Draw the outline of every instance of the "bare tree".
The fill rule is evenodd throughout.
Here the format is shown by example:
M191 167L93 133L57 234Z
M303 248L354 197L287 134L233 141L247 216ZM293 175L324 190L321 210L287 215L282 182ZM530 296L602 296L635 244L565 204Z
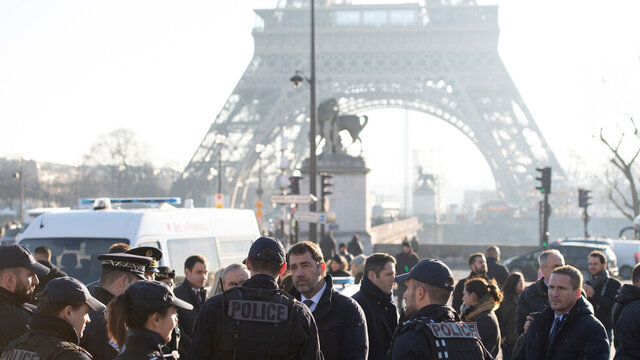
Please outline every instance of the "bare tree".
M600 130L600 141L610 150L612 157L610 161L621 173L623 181L613 176L607 176L609 183L608 194L608 198L623 215L631 220L640 214L640 201L638 198L638 185L634 176L636 165L634 164L640 153L640 144L633 144L625 143L625 132L621 133L616 141L611 141L605 138L602 127ZM629 117L630 122L633 127L633 134L636 141L640 140L640 131L633 118ZM628 146L632 146L631 156L625 155L626 150Z
M84 163L90 171L89 178L85 178L84 182L95 182L103 184L101 194L113 196L139 195L136 185L142 182L152 181L153 169L150 161L147 157L145 149L138 141L134 132L127 129L117 129L99 139L84 157Z

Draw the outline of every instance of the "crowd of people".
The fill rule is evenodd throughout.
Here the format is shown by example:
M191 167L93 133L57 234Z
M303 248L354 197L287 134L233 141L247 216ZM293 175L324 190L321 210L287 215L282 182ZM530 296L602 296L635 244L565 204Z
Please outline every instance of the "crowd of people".
M522 273L510 273L500 262L500 248L491 245L486 251L468 256L469 276L456 282L449 267L439 259L421 259L414 248L415 242L404 239L400 254L375 253L365 257L357 236L348 244L337 244L330 234L318 244L306 241L293 244L286 250L278 239L262 236L253 242L244 262L231 264L210 274L209 261L200 254L189 255L184 264L184 281L176 286L176 270L159 264L163 252L151 247L130 248L125 244L114 244L108 253L97 257L102 263L100 280L87 286L63 273L51 263L51 252L43 246L31 252L19 244L0 245L0 351L2 360L41 359L125 360L181 358L194 359L493 359L501 355L503 359L609 359L614 347L616 359L639 359L640 353L640 264L632 270L632 284L624 285L607 273L606 258L599 250L588 254L590 279L584 280L580 271L566 263L558 250L543 250L538 259L541 278L527 287ZM334 286L334 277L354 277L360 289L352 296L347 296Z

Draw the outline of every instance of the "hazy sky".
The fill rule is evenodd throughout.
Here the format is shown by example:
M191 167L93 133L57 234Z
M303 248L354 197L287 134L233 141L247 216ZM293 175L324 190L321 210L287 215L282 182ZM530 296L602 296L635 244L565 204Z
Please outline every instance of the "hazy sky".
M117 128L133 129L149 147L155 165L168 165L180 170L187 163L244 71L253 54L251 31L256 21L251 8L271 8L278 2L273 0L141 1L100 1L0 0L0 119L3 131L0 140L0 156L19 156L40 161L78 164L99 135ZM498 5L501 31L499 50L501 57L546 139L563 166L568 169L596 168L602 164L603 148L591 138L601 126L612 128L628 114L640 115L640 7L639 1L498 0L479 3ZM411 112L408 117L412 127L411 148L428 150L439 155L438 167L444 171L450 187L492 188L493 179L480 153L458 132L441 121ZM389 111L370 112L370 122L363 135L373 185L401 181L404 146L390 140ZM399 126L395 137L402 138L403 129ZM388 147L373 146L388 142Z

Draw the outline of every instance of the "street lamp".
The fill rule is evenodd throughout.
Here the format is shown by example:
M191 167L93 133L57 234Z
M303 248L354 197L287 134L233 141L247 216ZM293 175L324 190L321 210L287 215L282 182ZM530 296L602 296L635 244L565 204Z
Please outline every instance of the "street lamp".
M224 203L222 191L222 181L223 173L221 155L222 146L226 140L226 136L218 133L215 137L215 143L218 144L218 192L216 196L215 203L215 208L220 208L224 207Z
M19 161L20 163L19 171L15 172L13 175L13 177L19 180L20 192L19 197L20 195L19 204L19 217L21 225L24 221L23 209L24 203L24 186L23 171L23 167L24 159L21 157Z
M257 170L259 171L258 176L258 188L256 191L257 195L260 200L263 193L263 191L261 182L262 174L262 158L261 154L265 149L265 145L261 144L256 144L255 149L255 150L258 154L259 169Z
M295 88L299 87L304 79L309 83L310 87L310 154L310 195L316 196L316 134L316 119L317 115L316 100L316 83L315 54L315 2L312 0L310 2L310 23L311 27L310 52L310 64L311 71L310 78L305 78L300 71L296 71L295 75L289 78ZM311 222L309 225L309 240L317 244L317 224ZM316 203L313 202L310 205L310 212L316 212Z

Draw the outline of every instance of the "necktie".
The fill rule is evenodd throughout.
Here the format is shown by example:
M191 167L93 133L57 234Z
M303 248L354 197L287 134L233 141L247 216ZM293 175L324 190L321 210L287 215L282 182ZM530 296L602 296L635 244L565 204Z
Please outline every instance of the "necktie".
M197 300L199 306L201 306L203 302L202 298L202 294L201 290L197 290L195 291Z
M556 336L561 327L563 317L556 317L553 322L549 336L549 342L552 342L553 340Z
M311 307L314 303L314 301L309 299L305 300L302 302L310 309Z

